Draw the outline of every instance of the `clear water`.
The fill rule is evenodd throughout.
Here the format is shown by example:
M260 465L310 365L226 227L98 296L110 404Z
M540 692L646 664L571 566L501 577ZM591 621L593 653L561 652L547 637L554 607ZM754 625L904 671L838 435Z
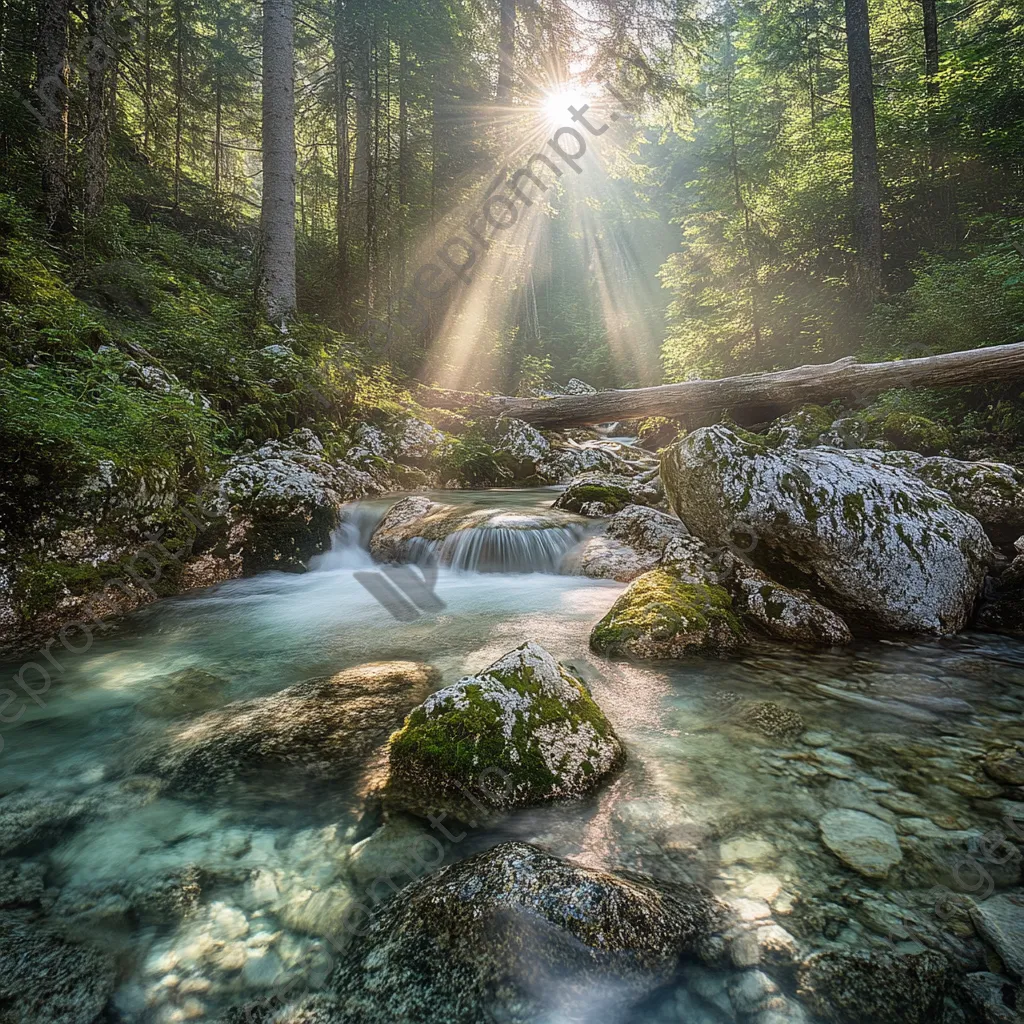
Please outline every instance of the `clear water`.
M394 621L353 577L373 565L360 543L389 502L365 505L349 518L336 547L303 576L271 573L160 603L137 613L80 657L58 654L63 667L42 705L2 729L0 809L71 798L97 798L78 826L21 855L45 864L48 886L61 892L55 912L122 954L126 974L116 1004L129 1023L212 1018L217 1008L288 987L316 987L329 970L339 913L356 886L347 857L359 831L360 801L342 786L329 795L293 786L283 795L259 786L205 799L108 800L128 755L159 739L174 723L161 699L169 672L200 667L223 681L178 710L188 715L369 661L402 658L430 661L450 683L531 638L580 671L629 749L624 773L591 801L524 812L447 844L450 861L514 836L594 867L643 871L659 877L702 881L724 896L768 902L776 919L809 948L834 940L860 948L908 938L885 917L904 910L941 939L949 930L928 907L927 892L944 878L941 865L928 867L933 832L1001 829L1008 790L984 781L977 767L992 739L1024 740L1024 643L972 635L945 642L865 643L841 653L775 648L649 668L607 662L588 651L588 632L623 588L620 584L552 573L506 574L440 571L436 589L446 608L411 622ZM887 881L869 881L843 867L819 841L817 823L826 810L884 798L900 831L917 828L924 846ZM199 907L179 924L94 909L105 893L153 882L193 865L205 872ZM721 996L730 969L717 977L692 978L643 1019L730 1021ZM735 710L743 699L777 702L802 715L809 731L802 739L772 739L738 722ZM444 492L443 499L520 510L547 509L555 490ZM737 840L757 853L736 859ZM1 669L9 679L20 665Z

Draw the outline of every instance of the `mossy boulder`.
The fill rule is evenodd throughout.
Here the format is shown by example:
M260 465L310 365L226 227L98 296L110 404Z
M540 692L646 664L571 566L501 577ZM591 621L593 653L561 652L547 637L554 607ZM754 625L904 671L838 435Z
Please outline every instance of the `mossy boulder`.
M738 562L733 571L731 587L738 608L746 619L769 636L782 641L838 646L850 643L853 636L845 622L806 591L785 587L773 581L761 571Z
M935 489L947 495L955 506L977 519L995 544L1008 548L1024 531L1024 470L1004 463L982 461L973 462L938 456L922 456L912 452L900 451L879 455L880 462L905 469Z
M444 812L466 821L555 800L581 797L596 788L625 761L625 749L583 683L540 646L529 641L480 672L436 692L410 713L403 727L391 737L386 797L387 805L424 816Z
M994 551L978 520L955 507L950 498L903 469L882 463L874 452L848 452L824 447L782 450L742 438L722 425L699 429L662 454L662 477L669 500L682 521L707 544L740 548L750 562L784 585L807 590L846 621L855 633L956 633L966 624Z
M296 1011L288 1020L405 1021L421 1024L524 1024L583 1016L589 1019L626 1019L630 1008L673 977L682 954L694 953L719 924L724 910L713 896L697 886L664 884L634 877L624 878L579 867L526 843L507 842L421 879L381 908L333 974L332 1015L313 1018Z
M606 516L615 514L634 501L627 486L598 480L584 480L570 484L554 503L553 508L590 516Z
M241 780L302 777L328 781L343 778L363 767L367 758L383 743L412 707L426 696L439 677L434 669L422 663L397 661L363 665L339 673L302 682L265 697L231 703L170 730L156 747L144 753L129 765L135 773L156 776L174 791L206 792L234 784Z
M346 479L327 459L320 440L310 430L298 430L284 441L271 440L235 455L217 485L219 510L228 518L229 548L237 548L241 551L243 574L252 575L266 570L303 571L309 558L329 548L332 531L338 524L348 488Z
M952 435L948 429L932 420L922 416L904 412L894 412L886 417L882 425L882 436L897 449L906 449L926 455L935 455L947 449L952 442Z
M799 995L817 1016L831 1024L933 1024L943 1019L943 1003L952 981L950 962L940 953L930 951L914 954L879 951L850 952L835 950L815 954L805 961L798 972Z
M633 581L591 633L589 646L598 653L644 660L677 658L696 653L728 650L741 645L745 635L729 594L722 586L708 582L694 582L677 568L660 568L644 574Z
M805 447L820 444L822 438L830 429L834 420L833 415L820 405L808 404L781 417L772 423L765 436L767 441L772 445Z

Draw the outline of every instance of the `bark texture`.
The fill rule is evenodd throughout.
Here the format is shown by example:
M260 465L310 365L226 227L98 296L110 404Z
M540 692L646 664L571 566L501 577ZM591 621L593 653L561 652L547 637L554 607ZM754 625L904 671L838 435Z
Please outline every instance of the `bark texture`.
M865 303L873 303L881 291L882 277L882 246L881 197L872 74L872 58L867 0L845 0L845 7L852 134L854 224L857 263L855 289Z
M261 214L261 250L260 287L266 315L274 323L283 322L296 308L295 208L296 172L293 59L294 12L292 0L263 0L263 57L262 132L263 178Z
M40 15L36 81L32 107L40 123L40 157L44 204L48 227L59 232L69 231L71 227L67 148L68 142L69 0L43 0L39 7Z
M102 209L106 188L110 131L112 50L110 26L110 11L108 0L88 0L87 105L87 128L85 140L85 212L87 217L95 217Z
M808 365L777 372L744 375L716 380L697 380L646 388L560 396L547 399L527 399L499 396L485 396L426 387L416 389L415 399L427 407L467 410L484 415L515 417L531 423L556 427L583 425L652 416L679 417L752 406L774 409L841 399L866 400L886 390L904 387L942 388L980 385L996 380L1024 378L1024 343L891 362L862 364L850 357L828 364Z

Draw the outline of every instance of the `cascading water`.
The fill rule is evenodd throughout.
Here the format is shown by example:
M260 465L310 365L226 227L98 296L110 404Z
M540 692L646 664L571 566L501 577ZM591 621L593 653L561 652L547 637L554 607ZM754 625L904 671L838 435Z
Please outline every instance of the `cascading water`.
M409 544L410 561L419 562L433 554L441 565L463 572L546 573L559 573L567 555L583 539L583 527L572 525L543 526L528 518L512 514L502 514L478 526L458 530L439 542L415 537Z

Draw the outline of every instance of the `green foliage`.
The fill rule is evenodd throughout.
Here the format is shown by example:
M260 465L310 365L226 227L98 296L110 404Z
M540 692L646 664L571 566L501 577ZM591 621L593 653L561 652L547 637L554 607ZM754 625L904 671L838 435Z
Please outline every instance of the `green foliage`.
M462 435L447 437L439 452L437 462L437 468L442 481L459 481L463 486L480 487L507 486L514 477L514 470L506 453L499 452L488 438L486 429L474 425Z

